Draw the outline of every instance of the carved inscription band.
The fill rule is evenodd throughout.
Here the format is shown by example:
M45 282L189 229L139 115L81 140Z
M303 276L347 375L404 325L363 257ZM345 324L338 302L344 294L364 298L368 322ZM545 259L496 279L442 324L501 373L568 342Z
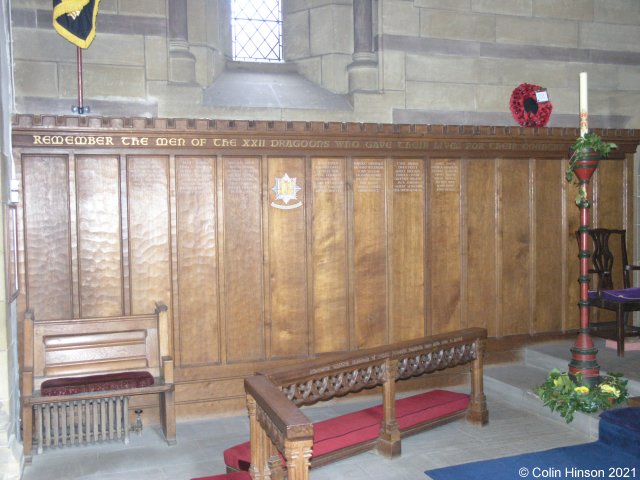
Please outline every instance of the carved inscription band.
M200 136L182 135L176 136L123 134L101 135L77 134L19 134L13 137L15 146L92 148L101 147L200 149L233 149L297 150L304 149L324 151L329 150L357 150L386 152L409 151L486 151L525 152L553 152L566 153L566 144L505 142L495 141L478 141L422 140L397 140L393 139L373 140L340 140L332 138L304 138L296 139L277 137Z

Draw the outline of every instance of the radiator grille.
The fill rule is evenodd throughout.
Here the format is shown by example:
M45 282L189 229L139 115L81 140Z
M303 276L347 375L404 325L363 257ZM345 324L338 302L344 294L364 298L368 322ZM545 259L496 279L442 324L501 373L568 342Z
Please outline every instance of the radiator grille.
M117 439L122 439L125 444L129 443L129 429L128 410L129 398L124 396L97 399L46 403L34 405L35 420L34 433L38 454L42 453L45 448L84 444Z

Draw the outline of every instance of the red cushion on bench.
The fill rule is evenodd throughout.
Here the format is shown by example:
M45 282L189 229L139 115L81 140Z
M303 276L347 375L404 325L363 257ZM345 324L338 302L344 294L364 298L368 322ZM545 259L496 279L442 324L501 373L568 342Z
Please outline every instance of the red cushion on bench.
M314 431L313 456L319 456L349 446L375 439L378 435L382 418L382 406L377 406L314 423ZM246 442L225 450L223 454L226 465L237 470L248 470L250 463L250 442Z
M321 456L340 449L373 440L378 437L383 416L382 406L379 405L319 422L314 423L314 439L312 457ZM435 390L396 400L396 418L401 430L464 410L468 407L469 395L442 390ZM230 448L224 451L224 460L226 465L237 470L247 470L250 465L250 443L246 442Z
M322 421L314 424L314 438L312 456L319 456L350 446L359 444L377 438L380 430L380 426L383 416L382 406L376 406Z
M225 450L223 454L225 465L236 470L248 470L250 466L251 451L250 442L244 442L244 443L236 445Z
M53 379L43 382L41 386L41 396L52 396L124 389L146 387L154 384L154 377L148 372L123 372L107 374Z
M427 422L465 410L468 406L469 400L469 395L460 393L442 390L435 390L404 398L396 401L396 419L401 431L417 425L423 423Z
M246 471L239 471L241 472L236 472L221 474L211 476L194 478L190 480L251 480L250 474Z

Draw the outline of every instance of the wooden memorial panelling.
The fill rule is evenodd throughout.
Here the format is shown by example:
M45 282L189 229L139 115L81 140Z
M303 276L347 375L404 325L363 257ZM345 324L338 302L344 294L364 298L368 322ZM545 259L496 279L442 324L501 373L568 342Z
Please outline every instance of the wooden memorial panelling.
M431 238L427 267L430 279L430 330L428 334L442 333L460 329L461 325L461 230L460 213L461 209L460 170L461 161L456 159L434 159L430 164L430 190L428 234Z
M390 342L396 342L420 337L426 335L425 309L425 234L426 198L424 161L420 159L396 159L389 170L391 177L392 192L389 193L388 233L389 241L389 281Z
M574 232L580 223L575 188L564 181L568 149L578 134L577 129L540 129L287 122L269 122L28 116L16 116L13 127L14 157L23 193L17 207L18 319L26 308L34 308L37 318L46 320L151 312L157 300L169 305L178 415L188 417L244 408L243 378L262 368L296 362L327 353L354 350L475 326L486 328L492 337L566 331L578 327L578 250ZM591 225L627 229L632 247L632 160L640 139L638 131L605 130L599 134L620 146L610 159L601 162L593 181L594 203L590 213Z
M346 158L335 157L323 158L311 159L312 165L311 235L312 239L311 263L313 292L311 303L313 310L313 329L314 351L318 353L328 352L347 351L350 345L348 284L347 201Z
M274 359L307 356L309 352L309 324L307 316L306 273L306 259L307 249L305 212L306 194L305 163L304 158L268 158L269 207L268 224L269 292L270 307L269 316L270 357Z
M497 333L501 336L516 334L529 333L532 312L531 308L532 224L531 196L532 190L529 182L533 180L531 176L531 160L527 161L516 159L501 159L500 163L501 175L500 200L501 222L500 226L502 247L501 254L501 300L500 326Z
M128 233L130 292L132 314L147 314L153 307L153 302L171 297L171 238L169 204L169 156L152 156L132 155L127 157L128 203ZM171 303L167 304L171 310Z
M260 157L223 157L223 172L224 272L224 305L226 358L229 363L265 360L265 334L263 242L262 162Z
M461 183L466 194L462 200L464 207L463 235L464 257L463 283L466 287L463 299L463 314L466 321L466 327L476 327L481 325L487 329L489 336L495 337L498 333L498 309L501 305L498 293L500 289L500 276L496 273L501 270L499 253L502 243L498 228L498 194L497 183L499 162L488 161L481 159L468 159L463 162L464 173Z
M358 349L379 346L388 342L387 303L387 251L385 198L386 194L385 169L385 161L381 158L357 158L352 161L353 189L353 255L354 270L353 274L354 308L354 335L352 348Z
M218 304L217 231L216 165L214 157L196 157L176 156L176 209L178 277L177 298L180 322L179 328L180 354L180 364L197 366L219 363L221 359L220 348L221 343Z
M557 331L563 310L563 299L554 293L558 291L566 291L565 281L558 270L558 265L567 264L562 243L556 240L562 237L563 217L557 216L549 218L547 212L561 211L564 199L562 194L561 185L554 189L549 189L553 194L547 194L548 186L564 182L562 165L557 162L545 160L537 160L532 164L534 181L533 188L534 215L532 219L532 228L534 251L534 265L532 283L535 287L532 297L534 309L532 317L532 330L536 333L540 332ZM540 307L544 302L548 302L544 309Z
M108 156L100 157L78 155L76 159L76 181L78 248L78 265L79 317L119 316L124 314L123 293L122 244L120 197L120 165L118 156Z
M69 212L69 164L68 157L64 155L26 155L22 160L23 187L24 249L24 277L25 293L29 301L29 307L40 312L40 319L51 319L74 316L73 305L70 238L71 228Z

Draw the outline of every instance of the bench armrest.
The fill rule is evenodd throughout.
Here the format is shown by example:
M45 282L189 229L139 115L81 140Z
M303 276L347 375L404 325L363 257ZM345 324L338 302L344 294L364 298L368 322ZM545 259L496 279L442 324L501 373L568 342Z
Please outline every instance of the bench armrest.
M23 368L22 373L22 382L21 397L23 401L33 395L33 368Z
M307 440L313 438L313 427L312 423L296 405L292 402L266 377L262 375L255 375L245 379L245 391L255 400L257 407L264 411L283 440ZM282 448L284 444L276 446Z
M280 462L278 452L284 456L287 468L287 479L292 480L308 480L309 462L312 453L313 435L313 424L267 377L258 374L245 379L245 389L247 393L247 403L250 420L251 454L251 463L250 470L252 478L261 478L270 471L273 478L281 478L284 474Z
M174 384L174 362L172 357L168 356L163 356L161 360L162 364L161 365L161 371L163 379L166 384Z

